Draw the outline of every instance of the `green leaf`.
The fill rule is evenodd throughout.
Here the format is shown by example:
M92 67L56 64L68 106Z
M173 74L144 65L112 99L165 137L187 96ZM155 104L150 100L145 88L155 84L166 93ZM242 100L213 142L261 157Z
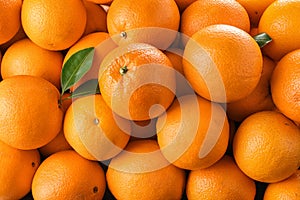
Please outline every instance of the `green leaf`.
M67 97L68 99L72 98L76 98L90 95L99 94L100 94L100 90L99 86L98 81L97 79L92 79L88 81L79 86L69 97Z
M82 78L90 69L92 65L94 53L94 47L90 47L79 51L74 54L67 60L62 69L61 78L61 82L62 94L65 92Z
M262 48L266 45L272 41L272 39L268 34L263 32L264 33L260 33L254 36L253 37L258 44L260 48Z

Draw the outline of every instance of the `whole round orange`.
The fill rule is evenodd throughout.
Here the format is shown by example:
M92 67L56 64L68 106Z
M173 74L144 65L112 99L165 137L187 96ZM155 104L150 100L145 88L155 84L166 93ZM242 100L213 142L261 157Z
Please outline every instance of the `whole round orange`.
M99 87L104 100L107 104L114 112L122 117L132 120L141 121L156 117L163 113L170 105L174 99L176 83L175 80L175 71L168 57L161 51L152 45L141 43L134 43L126 45L119 46L108 54L104 59L101 64L99 72Z
M86 10L82 0L54 0L50 1L46 0L23 0L22 8L21 13L21 19L24 30L28 37L35 43L43 48L51 50L63 50L68 48L74 44L82 35L85 29L87 17Z
M296 200L299 198L300 194L300 170L297 170L295 173L288 178L282 181L274 183L268 184L264 194L264 200L280 200L285 199Z
M180 21L180 16L178 8L174 0L141 0L137 1L133 0L114 0L109 7L107 15L107 24L108 32L119 45L141 42L150 44L160 49L165 49L170 46L176 37Z
M0 175L0 181L2 186L0 188L0 199L22 199L26 194L30 192L31 184L34 174L39 166L40 162L40 157L39 153L36 149L34 150L29 150L25 151L14 148L0 141L0 164L1 168Z
M95 32L87 35L83 37L72 46L67 52L64 58L63 64L64 63L65 64L69 58L77 52L86 48L93 47L95 48L95 51L92 65L89 71L77 82L75 84L72 88L71 86L71 91L72 91L76 90L79 86L88 81L94 79L98 80L98 74L100 65L104 57L117 46L111 39L108 33L104 32Z
M95 32L107 32L107 25L106 21L107 17L107 14L103 7L102 7L99 5L89 1L85 0L83 0L83 2L87 12L87 18L85 30L83 34L84 35Z
M201 96L212 101L229 103L243 98L250 94L255 88L260 80L263 63L263 59L260 48L254 39L246 32L233 26L220 24L206 27L195 33L185 46L183 58L183 68L186 79L188 80L195 91Z
M187 181L186 190L188 200L211 199L236 199L253 200L256 193L256 189L255 182L244 174L238 167L234 161L232 157L225 155L223 158L213 165L209 167L204 169L194 170L190 172Z
M281 181L287 178L297 171L300 165L300 130L292 121L279 112L273 111L263 111L251 115L242 122L238 128L234 137L233 146L233 154L238 166L246 175L255 180L262 182L271 183Z
M272 75L271 80L271 92L273 100L277 108L284 114L291 119L295 121L300 122L300 95L299 91L300 77L300 69L299 71L300 63L300 49L289 53L282 58L277 64Z
M275 1L276 0L266 0L262 1L258 0L237 0L237 2L241 4L246 10L249 16L251 25L253 27L257 27L261 16L265 10L269 5Z
M20 27L21 23L20 19L22 3L22 0L3 0L1 1L0 2L0 44L2 44L10 40L18 31Z
M263 52L267 55L273 59L277 61L281 59L284 55L292 51L300 48L300 40L299 36L300 28L300 1L296 0L282 0L280 1L275 1L266 8L261 17L259 23L258 28L260 33L265 32L272 38L272 42L271 42L263 48Z
M195 170L208 167L212 165L220 159L225 153L228 145L229 133L229 125L225 111L219 104L211 102L195 95L188 95L186 96L178 97L165 114L159 117L157 121L157 140L163 154L169 162L180 168L191 170Z
M153 199L181 199L185 185L185 170L178 168L171 164L164 158L159 149L158 143L154 140L137 140L129 143L125 150L110 161L106 175L108 187L116 199L128 200Z
M42 200L46 199L51 200L64 199L64 200L87 199L102 199L106 188L106 184L104 172L101 166L96 162L87 160L83 158L74 151L72 150L66 150L68 151L63 151L53 154L47 158L43 161L33 177L32 186L32 195L35 200Z
M1 74L3 79L13 76L18 75L29 75L42 77L50 82L58 88L60 88L60 78L63 60L63 56L61 52L47 50L40 47L34 43L30 40L26 38L18 41L13 44L8 48L3 57L3 60L1 64Z
M5 79L0 82L0 107L1 111L0 118L0 124L1 128L0 133L0 140L16 148L27 150L28 149L36 149L50 142L59 132L62 125L63 113L58 104L59 98L59 92L55 86L43 78L25 75L18 75Z
M98 95L92 95L80 98L74 101L66 112L64 120L64 134L67 141L73 148L76 151L85 158L92 160L107 160L115 156L123 150L129 141L130 135L130 130L131 123L127 120L116 116L106 104L103 99L102 96L97 94Z
M226 108L229 118L239 122L243 120L250 115L257 112L267 110L271 110L275 109L275 106L273 102L270 90L270 81L272 74L273 71L276 65L275 62L268 58L269 57L264 56L263 59L263 68L260 81L252 93L251 93L247 96L246 97L234 102L230 103L228 103Z
M226 24L234 26L239 28L247 32L251 31L250 30L250 23L249 18L247 12L237 1L233 0L221 1L223 0L217 0L213 1L209 0L203 0L199 1L195 1L185 9L181 16L181 21L180 30L185 37L183 37L183 42L186 43L186 37L192 37L194 33L195 33L201 29L210 25L217 24Z

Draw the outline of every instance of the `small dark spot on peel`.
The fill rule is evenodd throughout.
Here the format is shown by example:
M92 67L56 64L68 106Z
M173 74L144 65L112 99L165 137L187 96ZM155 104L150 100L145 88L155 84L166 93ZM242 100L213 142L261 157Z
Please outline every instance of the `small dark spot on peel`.
M35 162L33 162L31 163L32 167L35 167Z
M98 191L98 187L96 185L93 189L93 193L97 193Z

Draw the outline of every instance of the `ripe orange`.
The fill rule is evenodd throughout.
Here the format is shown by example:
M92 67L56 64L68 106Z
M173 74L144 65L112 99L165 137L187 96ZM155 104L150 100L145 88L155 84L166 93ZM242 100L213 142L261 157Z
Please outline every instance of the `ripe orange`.
M237 2L238 2L246 9L250 19L251 26L253 27L257 27L261 16L265 10L269 5L275 1L276 0L266 0L262 1L258 0L237 0Z
M229 124L224 109L219 104L208 101L198 96L187 95L178 98L167 111L166 114L159 117L157 123L157 140L163 154L169 162L180 168L191 170L194 170L209 167L220 159L224 154L228 145L229 133Z
M66 112L64 120L64 130L65 138L74 149L76 151L85 158L92 160L107 160L115 156L123 150L129 141L130 135L130 128L131 124L129 121L115 115L103 100L101 95L92 95L80 98L74 101Z
M193 88L200 96L213 101L229 103L243 98L250 94L255 88L260 80L263 64L263 60L260 48L254 39L246 32L233 26L227 25L211 25L201 30L194 34L187 44L184 51L183 68L186 79L188 80Z
M121 45L124 44L135 43L139 42L151 44L160 49L165 49L170 46L176 37L180 21L180 16L178 8L174 0L141 0L137 1L133 0L114 0L110 5L107 16L107 27L109 33L117 43Z
M254 91L244 98L234 102L227 104L227 111L229 118L230 118L236 121L241 121L251 114L261 111L266 110L272 110L275 108L270 91L270 81L272 73L276 65L275 62L268 58L269 57L264 56L263 59L263 68L260 81L254 90Z
M237 1L233 0L226 0L228 1L217 0L213 1L209 0L203 0L199 1L195 1L185 9L181 16L181 21L180 30L185 36L190 37L195 33L201 29L210 25L217 24L226 24L234 26L239 28L247 32L251 31L250 30L250 23L249 18L247 12ZM186 43L185 37L183 37L183 42Z
M181 74L183 75L183 66L182 62L183 50L179 48L170 48L164 51L164 52L167 56L171 62L175 70L176 70Z
M63 50L68 48L76 42L82 35L84 31L86 24L87 17L86 10L82 1L83 0L54 0L50 1L46 0L23 0L22 8L21 13L21 19L24 30L28 37L35 43L43 48L51 50Z
M107 32L107 28L106 19L107 14L103 7L92 2L85 0L83 0L83 2L87 12L87 18L85 30L83 34L84 35L95 32Z
M83 158L74 151L72 149L67 151L62 151L54 154L50 156L43 161L38 169L35 174L32 183L32 195L35 200L45 200L43 199L54 200L61 199L68 200L91 199L101 199L104 195L106 184L104 172L101 166L96 162L87 160Z
M276 183L272 183L268 185L265 191L264 196L264 200L281 200L283 199L296 200L299 198L300 194L300 170L297 170L295 173L288 178L282 181Z
M158 144L155 140L137 140L129 143L125 150L110 161L106 175L108 187L116 199L128 200L167 199L180 199L183 193L185 184L185 171L167 162L167 161L160 152Z
M271 183L281 181L287 178L296 172L296 171L300 165L300 130L293 122L280 113L275 111L263 111L251 115L243 121L238 128L233 141L233 151L234 157L240 169L251 178L257 181Z
M280 1L275 1L270 5L266 9L261 17L258 27L260 32L265 32L272 38L272 42L267 45L263 48L263 52L270 57L275 60L279 60L286 54L292 51L300 48L300 40L299 36L300 28L300 20L299 22L300 14L300 1L296 0L282 0Z
M187 181L186 190L187 196L189 200L210 199L226 199L237 200L241 199L248 200L253 200L255 196L256 192L255 182L244 174L238 167L234 161L230 156L225 156L219 161L210 167L203 169L195 170L190 172Z
M300 69L299 71L300 63L300 49L289 53L282 58L277 64L272 75L271 82L271 92L273 100L277 108L284 114L291 119L295 121L300 122L300 95L299 91L300 77Z
M98 73L100 65L103 59L112 49L116 48L116 44L111 40L109 34L105 32L95 32L87 35L83 37L72 46L67 52L67 53L64 58L64 62L62 63L66 63L69 58L74 54L79 51L90 47L96 47L95 52L91 69L70 89L73 91L81 85L86 82L93 79L98 79Z
M22 75L18 75L3 80L0 84L0 107L1 111L0 118L0 140L12 146L13 147L26 150L38 148L50 142L59 132L61 128L63 115L62 111L59 107L58 101L59 99L59 93L56 87L49 82L39 77Z
M175 95L175 72L169 59L163 52L151 45L142 43L132 43L132 44L120 46L109 53L104 59L101 64L99 72L99 87L104 100L113 111L122 117L132 120L141 121L156 117L163 113L171 104Z
M2 44L8 41L14 37L14 36L18 31L20 27L21 22L20 21L20 17L22 4L22 0L1 0L0 3L0 44Z
M18 41L13 44L8 48L3 57L3 60L1 64L1 74L4 80L5 79L12 76L19 75L29 75L42 77L50 82L58 88L60 88L60 77L63 60L63 56L61 52L56 51L52 51L44 49L38 46L30 40L26 38Z
M16 149L0 141L0 164L1 168L0 175L0 180L1 184L0 191L0 199L20 199L25 196L29 192L31 188L31 184L34 174L38 167L40 163L40 157L39 153L36 149L34 150L27 150L27 151Z
M4 52L8 49L11 45L19 40L27 38L27 37L24 31L22 26L21 25L17 33L8 41L0 45L0 50Z

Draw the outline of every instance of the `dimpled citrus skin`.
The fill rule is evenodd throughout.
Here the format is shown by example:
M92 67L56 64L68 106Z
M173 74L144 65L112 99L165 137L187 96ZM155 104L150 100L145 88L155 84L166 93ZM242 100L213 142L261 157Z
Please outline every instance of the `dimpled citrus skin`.
M3 80L0 84L0 107L1 111L0 118L0 124L1 128L0 133L0 140L16 148L25 149L34 149L43 146L52 140L59 132L62 125L63 113L58 104L59 96L59 92L54 85L42 78L33 76L23 75L17 75Z
M300 165L300 130L292 121L279 112L273 111L262 111L251 115L244 120L238 128L234 137L233 144L233 155L239 167L246 175L255 180L262 182L272 183L284 180L293 174L297 170Z
M24 0L23 3L21 13L21 19L24 30L28 37L35 43L43 48L51 50L63 50L68 48L76 42L82 35L85 29L87 17L86 12L86 8L81 0L54 0L50 1L44 0Z

